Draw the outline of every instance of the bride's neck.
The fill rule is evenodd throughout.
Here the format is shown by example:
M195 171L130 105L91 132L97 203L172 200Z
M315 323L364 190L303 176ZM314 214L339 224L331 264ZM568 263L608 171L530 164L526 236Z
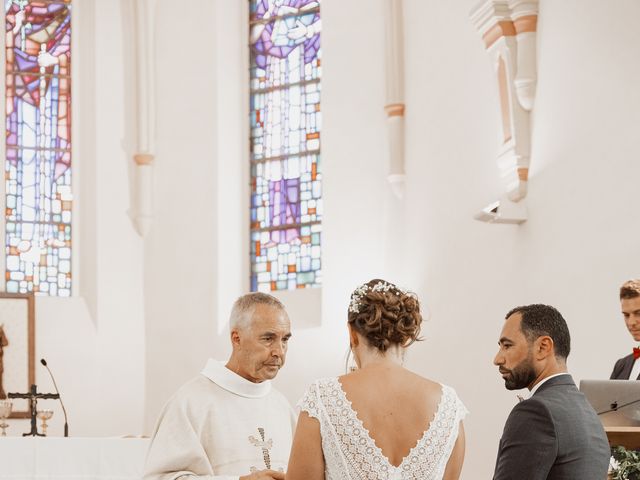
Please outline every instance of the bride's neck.
M358 366L361 369L373 367L394 366L401 366L404 359L404 349L398 345L394 345L385 352L381 352L375 348L370 347L366 348L360 348L354 352Z

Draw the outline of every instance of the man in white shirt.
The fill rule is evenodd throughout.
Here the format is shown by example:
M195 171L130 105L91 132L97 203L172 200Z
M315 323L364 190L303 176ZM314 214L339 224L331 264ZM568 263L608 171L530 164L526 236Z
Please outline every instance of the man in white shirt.
M620 289L620 293L621 309L626 326L631 336L636 343L640 342L640 279L633 279L624 283ZM640 356L640 348L633 347L630 353L617 361L609 378L613 379L636 380L640 379L640 361L637 361Z
M291 335L289 318L282 304L274 297L261 293L252 293L242 296L235 302L230 319L232 354L225 364L210 359L200 375L180 388L164 408L152 439L145 466L145 480L205 479L210 480L283 480L288 460L295 423L294 412L285 397L271 386L271 382L285 362L288 343Z
M506 422L499 446L494 476L494 480L552 480L606 478L610 455L610 449L604 429L595 412L584 396L577 388L567 370L566 361L570 351L570 334L566 323L560 312L551 306L535 304L515 308L507 314L499 342L499 350L493 361L503 378L507 389L514 390L528 388L531 395L513 408Z

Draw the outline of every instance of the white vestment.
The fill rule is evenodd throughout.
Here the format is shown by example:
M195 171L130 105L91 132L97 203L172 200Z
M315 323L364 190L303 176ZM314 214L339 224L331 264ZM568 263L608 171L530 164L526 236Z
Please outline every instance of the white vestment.
M284 396L272 387L271 382L253 383L239 376L217 361L209 360L201 375L184 385L169 401L162 412L150 445L145 467L145 480L167 480L196 478L211 480L237 480L239 476L248 475L251 471L267 469L286 471L296 419L292 408Z

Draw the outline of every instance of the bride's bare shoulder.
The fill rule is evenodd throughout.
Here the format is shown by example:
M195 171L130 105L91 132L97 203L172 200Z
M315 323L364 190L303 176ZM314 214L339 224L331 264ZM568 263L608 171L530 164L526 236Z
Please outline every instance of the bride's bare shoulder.
M439 382L426 377L424 377L413 372L409 372L409 376L413 378L410 379L415 382L422 387L431 390L441 390L443 385Z
M442 388L441 383L417 374L406 369L402 368L394 371L383 371L375 372L371 371L359 370L340 376L337 378L341 385L347 388L369 383L382 384L389 386L406 386L410 385L417 389L425 391L429 393L438 393Z

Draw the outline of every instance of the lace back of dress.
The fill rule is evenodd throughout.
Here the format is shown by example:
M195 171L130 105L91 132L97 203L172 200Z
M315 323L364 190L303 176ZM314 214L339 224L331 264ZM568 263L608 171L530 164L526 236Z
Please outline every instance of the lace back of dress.
M449 457L458 434L458 425L466 411L451 387L444 386L440 403L430 426L398 467L392 466L377 446L355 412L336 378L317 381L302 400L301 408L320 421L327 480L407 480L411 479L430 480L438 480L442 478Z

